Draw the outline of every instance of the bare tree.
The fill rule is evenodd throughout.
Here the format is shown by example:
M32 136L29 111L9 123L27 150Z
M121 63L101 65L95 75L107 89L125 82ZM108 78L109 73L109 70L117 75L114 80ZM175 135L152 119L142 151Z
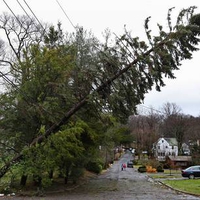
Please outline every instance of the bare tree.
M45 34L46 29L45 31L44 27L47 28L47 24L43 26L37 23L35 19L33 18L28 17L24 15L22 16L16 16L10 15L7 13L3 13L0 17L0 30L3 34L0 44L0 59L1 73L4 80L5 85L10 86L10 84L18 84L15 79L15 83L13 82L13 78L10 72L11 71L15 72L16 73L20 73L18 68L15 67L16 63L21 64L23 64L22 63L24 59L24 51L26 51L31 45L36 43L40 43Z
M141 151L147 151L149 156L153 155L152 154L152 150L153 144L159 137L159 126L161 118L160 115L159 115L155 113L151 111L149 114L150 115L144 115L130 116L129 121L129 125L131 132L132 135L134 136L136 145L137 151L139 155L143 152Z
M181 114L182 110L176 103L172 103L168 102L164 104L162 108L162 111L165 117L169 117L168 116Z
M178 144L179 154L182 154L182 146L186 132L188 129L188 116L185 115L181 113L181 108L174 103L170 103L168 102L163 106L163 110L164 116L163 123L161 129L162 135L165 137L173 137L177 139Z

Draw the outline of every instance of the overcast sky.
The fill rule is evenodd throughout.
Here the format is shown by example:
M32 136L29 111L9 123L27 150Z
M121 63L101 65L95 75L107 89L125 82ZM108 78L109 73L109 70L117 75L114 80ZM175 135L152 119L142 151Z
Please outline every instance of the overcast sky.
M191 6L197 6L196 13L200 12L200 0L169 0L165 1L159 0L141 0L137 1L131 0L5 0L5 1L15 14L25 14L19 4L20 3L29 14L33 15L27 6L28 5L40 21L48 22L56 25L58 21L61 21L63 25L64 31L73 32L74 30L73 26L83 26L84 29L91 30L100 40L102 33L108 27L113 33L118 34L123 33L123 28L126 24L126 28L131 31L133 36L138 36L143 39L144 35L144 20L151 15L151 28L154 32L157 23L161 24L165 27L167 25L167 21L166 21L168 9L175 6L172 17L176 17L179 12L184 8L187 8ZM175 72L177 78L172 80L165 80L166 86L162 88L162 92L151 91L147 94L144 103L145 107L152 107L159 110L165 103L176 103L181 108L183 113L195 116L200 116L200 51L195 53L192 60L183 62L180 70ZM0 12L10 12L3 0L0 0ZM59 5L60 4L65 12L65 15Z

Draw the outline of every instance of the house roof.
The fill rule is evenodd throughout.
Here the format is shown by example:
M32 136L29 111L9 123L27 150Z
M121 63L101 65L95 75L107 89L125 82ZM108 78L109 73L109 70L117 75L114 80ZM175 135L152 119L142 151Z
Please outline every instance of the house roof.
M173 146L177 146L178 144L177 140L175 139L177 138L164 138L169 144L169 145Z
M192 161L192 157L190 156L168 156L170 160L175 161Z

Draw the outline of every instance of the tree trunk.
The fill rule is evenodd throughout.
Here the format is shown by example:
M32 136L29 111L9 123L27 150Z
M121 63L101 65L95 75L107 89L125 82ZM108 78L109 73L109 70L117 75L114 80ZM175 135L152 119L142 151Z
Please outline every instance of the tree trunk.
M66 167L65 181L65 184L67 184L69 179L69 167Z
M40 176L36 175L33 176L34 185L40 188L41 188L42 180L42 178Z
M52 179L53 177L53 171L52 169L49 173L49 178Z
M28 176L26 175L22 175L21 178L20 184L21 186L25 186L27 181Z

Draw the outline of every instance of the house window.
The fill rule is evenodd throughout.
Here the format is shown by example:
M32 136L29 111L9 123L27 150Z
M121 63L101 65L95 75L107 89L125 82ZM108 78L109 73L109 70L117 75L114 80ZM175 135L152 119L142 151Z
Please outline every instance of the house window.
M160 146L158 146L158 149L160 149Z

